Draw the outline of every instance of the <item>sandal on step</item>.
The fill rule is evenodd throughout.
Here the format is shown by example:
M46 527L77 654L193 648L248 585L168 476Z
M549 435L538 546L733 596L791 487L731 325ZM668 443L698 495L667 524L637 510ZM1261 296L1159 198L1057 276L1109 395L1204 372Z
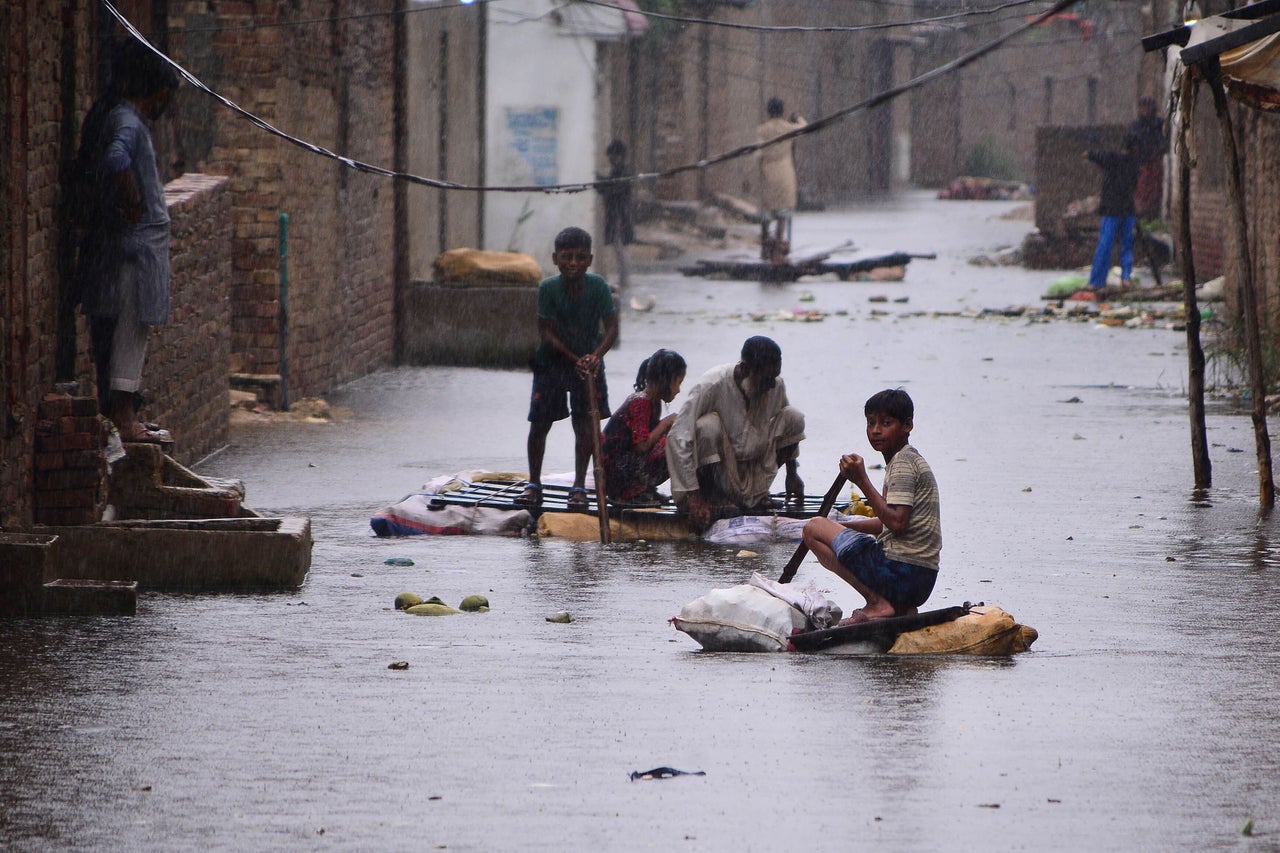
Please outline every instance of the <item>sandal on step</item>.
M516 506L528 508L540 506L542 502L542 488L540 484L534 484L532 483L527 485L522 493L514 498L513 502Z
M571 489L567 504L569 511L586 511L589 507L589 502L586 490L580 487L575 487Z

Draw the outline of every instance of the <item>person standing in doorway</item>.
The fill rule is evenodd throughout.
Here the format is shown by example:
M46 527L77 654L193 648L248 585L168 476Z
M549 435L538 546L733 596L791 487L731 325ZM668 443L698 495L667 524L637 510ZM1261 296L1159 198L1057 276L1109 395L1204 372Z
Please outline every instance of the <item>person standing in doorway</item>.
M76 216L82 224L77 275L78 299L89 323L102 414L114 424L124 442L173 443L169 432L139 421L137 402L150 327L168 323L170 306L170 220L150 125L168 109L180 82L176 73L161 57L137 40L129 39L118 45L112 60L109 86L86 115L77 163L78 194Z
M632 205L631 183L625 179L630 178L632 173L627 161L627 145L620 139L613 139L607 147L606 154L609 165L609 172L606 178L620 182L601 187L600 192L604 200L605 232L605 242L613 248L618 269L618 284L624 291L629 283L629 259L626 247L635 241Z

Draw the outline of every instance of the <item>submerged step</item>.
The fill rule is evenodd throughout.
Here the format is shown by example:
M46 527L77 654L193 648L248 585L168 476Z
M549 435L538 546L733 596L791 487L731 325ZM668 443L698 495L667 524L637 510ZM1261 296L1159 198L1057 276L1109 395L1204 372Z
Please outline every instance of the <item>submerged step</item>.
M43 585L43 613L47 615L136 615L138 585L136 581L126 580L105 580L59 579Z

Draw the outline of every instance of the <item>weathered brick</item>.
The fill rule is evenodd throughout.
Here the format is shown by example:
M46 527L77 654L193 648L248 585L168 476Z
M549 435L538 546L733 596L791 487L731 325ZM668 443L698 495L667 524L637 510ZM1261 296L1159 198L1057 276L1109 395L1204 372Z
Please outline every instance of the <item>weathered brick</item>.
M38 452L56 452L82 450L91 450L97 446L96 437L85 433L66 433L54 435L37 437L36 444Z
M97 488L102 484L103 472L98 470L85 468L77 468L52 471L36 471L36 491L62 490L90 488Z
M100 499L100 490L96 487L45 491L36 490L36 507L41 508L78 508L91 507L97 504Z

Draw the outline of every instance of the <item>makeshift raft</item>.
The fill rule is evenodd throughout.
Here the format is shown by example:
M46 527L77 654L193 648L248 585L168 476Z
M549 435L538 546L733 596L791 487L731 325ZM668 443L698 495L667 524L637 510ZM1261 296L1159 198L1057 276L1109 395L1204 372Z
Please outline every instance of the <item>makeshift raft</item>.
M568 508L570 486L556 483L551 477L544 478L542 505L533 512L515 502L529 483L518 474L473 471L439 478L379 511L371 518L370 525L377 536L486 534L516 536L535 531L540 535L583 541L598 541L600 534L595 489L588 489L588 508L585 512ZM668 498L657 507L607 502L612 541L634 541L640 539L652 541L698 539ZM773 510L757 512L755 516L806 519L819 514L823 496L806 496L800 505L785 503L784 493L772 495Z
M904 267L914 259L935 259L937 254L915 254L904 252L896 252L883 255L846 260L833 259L831 251L806 258L787 259L779 263L755 259L699 259L694 266L680 268L685 276L719 277L738 280L777 282L792 282L803 276L818 276L833 273L842 281L847 281L881 268Z
M824 610L824 616L838 620L839 613L830 614L824 597L813 587L785 588L754 575L751 583L713 591L687 605L669 622L708 652L778 652L785 651L853 655L878 654L910 655L921 654L953 654L1006 656L1027 651L1039 636L1035 629L1017 623L1011 615L999 607L971 603L922 613L813 630L807 607Z
M999 607L967 604L922 613L812 631L792 635L788 640L793 651L851 654L881 653L894 654L932 654L1009 655L1027 651L1038 637L1038 632L1029 626L1018 624L1010 614Z

